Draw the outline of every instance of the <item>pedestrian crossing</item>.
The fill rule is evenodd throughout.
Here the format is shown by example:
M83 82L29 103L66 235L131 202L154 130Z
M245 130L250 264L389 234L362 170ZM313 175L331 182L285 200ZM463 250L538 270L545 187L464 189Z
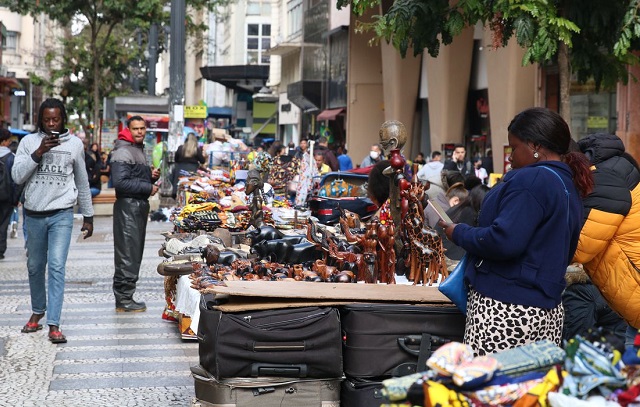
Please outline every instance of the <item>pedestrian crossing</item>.
M176 323L168 322L161 318L165 305L164 280L155 270L161 258L157 257L157 251L164 239L159 234L167 229L168 225L150 222L147 233L148 237L135 298L146 302L148 311L136 313L116 313L112 287L113 263L113 242L108 232L96 239L78 240L73 239L68 261L61 329L67 338L68 343L55 345L47 340L47 328L31 334L24 334L19 331L31 314L28 279L22 242L12 239L8 258L0 261L0 312L4 313L0 321L0 406L190 406L195 395L189 367L198 363L198 343L182 340ZM110 228L110 218L96 218L96 227L104 231Z

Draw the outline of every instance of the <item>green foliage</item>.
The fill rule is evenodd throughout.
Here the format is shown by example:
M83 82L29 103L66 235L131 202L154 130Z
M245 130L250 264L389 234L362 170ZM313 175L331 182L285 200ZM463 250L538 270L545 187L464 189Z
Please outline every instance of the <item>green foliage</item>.
M73 29L73 35L66 35L61 39L62 55L52 49L44 59L50 70L48 77L31 76L35 82L44 87L45 93L52 95L58 93L65 99L71 110L83 117L93 118L97 114L102 98L130 92L131 78L135 75L142 77L140 70L147 68L137 62L144 61L143 54L148 45L147 33L151 24L169 25L169 13L163 9L169 3L164 0L102 0L98 1L74 0L0 0L0 5L23 15L29 14L37 18L43 14L56 21L68 33ZM226 4L233 0L186 0L186 6L197 14L215 10L218 6ZM195 22L189 16L185 20L187 35L196 36L208 28L205 24ZM164 46L164 30L159 29L160 37L157 46L161 52ZM141 41L136 41L139 32Z
M523 64L548 62L555 59L561 42L566 44L570 51L571 68L580 82L594 79L597 88L612 86L619 81L627 81L627 64L638 62L638 58L629 51L640 50L640 0L555 0L460 0L456 2L441 0L396 0L383 16L374 16L373 22L359 25L359 30L374 30L377 40L384 39L395 46L403 57L411 48L416 56L424 51L436 58L442 44L447 45L465 28L480 22L491 30L493 47L498 48L506 45L513 38L524 50ZM355 15L362 15L368 8L379 9L380 0L337 0L339 8L350 4Z

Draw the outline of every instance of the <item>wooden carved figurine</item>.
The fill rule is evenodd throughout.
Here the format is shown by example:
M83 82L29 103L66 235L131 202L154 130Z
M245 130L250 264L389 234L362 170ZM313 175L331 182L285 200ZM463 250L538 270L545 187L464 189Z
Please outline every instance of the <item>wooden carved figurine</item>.
M247 195L252 194L252 200L250 204L251 215L251 219L250 223L256 228L260 227L264 224L263 220L264 216L262 208L264 201L262 194L264 186L264 182L259 171L254 169L248 171L247 175L245 192Z
M408 258L410 270L409 280L413 280L414 285L421 281L423 285L426 284L431 285L438 280L440 272L444 278L448 275L442 242L441 238L436 231L424 226L424 211L421 202L424 195L424 185L420 183L415 183L410 185L412 187L402 192L408 202L408 210L407 214L403 219L402 226L410 252Z

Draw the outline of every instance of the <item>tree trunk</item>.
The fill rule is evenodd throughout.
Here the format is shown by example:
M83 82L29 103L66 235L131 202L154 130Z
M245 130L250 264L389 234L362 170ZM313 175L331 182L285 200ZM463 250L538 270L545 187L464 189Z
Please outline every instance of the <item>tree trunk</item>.
M570 98L571 76L571 69L569 57L569 51L567 45L563 42L559 42L558 59L559 78L560 88L559 113L571 127L571 113Z
M100 81L100 75L99 56L95 55L93 57L93 79L94 77L93 86L93 115L92 119L93 125L93 130L91 140L92 142L100 144L99 142L97 133L100 131L100 118L99 114L100 108L100 87L99 89ZM94 55L96 53L94 50Z

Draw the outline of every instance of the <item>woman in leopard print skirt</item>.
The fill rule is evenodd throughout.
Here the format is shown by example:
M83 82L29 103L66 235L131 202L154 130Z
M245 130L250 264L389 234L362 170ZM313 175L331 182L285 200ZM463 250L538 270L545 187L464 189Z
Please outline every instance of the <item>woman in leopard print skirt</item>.
M564 316L561 295L565 286L564 275L575 251L583 220L581 196L587 196L593 185L588 161L583 155L569 152L571 137L568 124L556 113L544 108L530 108L516 115L508 128L508 140L512 151L509 159L512 168L494 188L485 196L478 219L478 227L461 224L440 223L449 239L467 251L470 257L465 272L465 280L469 286L465 340L479 356L545 339L560 343Z

